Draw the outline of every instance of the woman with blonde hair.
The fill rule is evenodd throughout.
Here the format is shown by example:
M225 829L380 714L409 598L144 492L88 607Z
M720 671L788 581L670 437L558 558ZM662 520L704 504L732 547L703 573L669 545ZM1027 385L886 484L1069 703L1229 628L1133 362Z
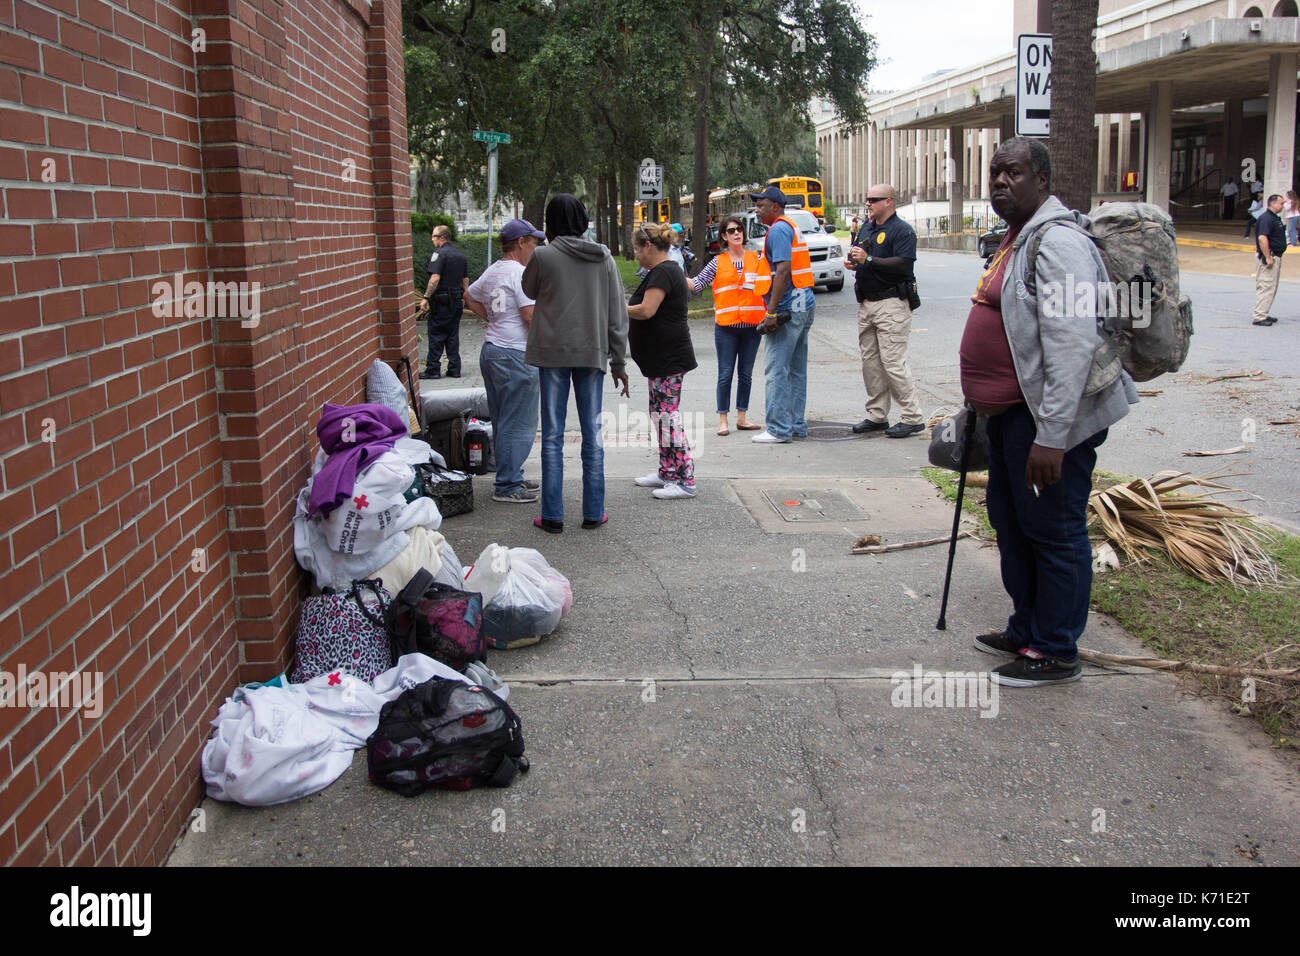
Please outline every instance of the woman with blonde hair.
M659 439L659 471L634 480L638 486L654 488L654 497L667 500L694 497L696 493L692 460L680 410L681 391L685 373L697 367L687 320L688 283L681 269L667 257L676 233L668 224L645 223L633 232L636 259L648 271L629 301L627 312L630 319L628 338L630 354L648 380L650 417Z
M696 294L711 283L715 309L714 339L718 361L717 410L720 419L717 435L729 435L728 421L733 373L738 372L736 392L737 428L741 430L759 430L761 426L746 421L754 365L760 341L757 326L763 321L766 309L762 297L753 291L759 270L759 258L756 252L744 249L744 222L739 216L729 215L718 226L722 249L691 281L691 291Z

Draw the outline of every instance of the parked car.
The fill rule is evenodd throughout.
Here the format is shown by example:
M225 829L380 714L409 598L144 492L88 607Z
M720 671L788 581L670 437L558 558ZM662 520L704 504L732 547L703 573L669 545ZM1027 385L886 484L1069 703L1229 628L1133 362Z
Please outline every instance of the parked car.
M999 219L989 230L981 234L978 239L978 253L980 257L987 260L993 255L1008 231L1007 223Z
M840 291L844 287L845 273L843 262L843 248L840 241L825 230L810 211L798 208L786 208L785 215L795 223L808 247L814 278L814 286L822 286L832 292ZM750 211L742 215L745 224L746 238L745 248L761 253L763 248L763 238L766 234L768 227L759 221L756 212Z

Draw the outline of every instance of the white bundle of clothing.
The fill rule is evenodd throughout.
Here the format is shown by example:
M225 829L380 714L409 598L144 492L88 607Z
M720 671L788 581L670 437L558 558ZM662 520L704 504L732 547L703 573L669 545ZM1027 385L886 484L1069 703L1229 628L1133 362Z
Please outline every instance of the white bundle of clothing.
M305 683L239 689L222 705L213 724L216 733L205 743L200 762L209 798L252 806L276 805L321 791L335 780L351 765L354 750L361 748L377 728L381 707L407 690L436 677L483 685L504 699L510 690L483 666L473 664L467 676L421 653L403 655L393 668L377 676L372 685L339 671L321 675Z
M406 495L416 480L415 465L428 462L435 454L427 443L418 439L398 438L393 447L357 475L352 496L327 516L309 516L312 482L329 456L319 450L313 465L313 475L298 496L294 522L294 550L300 565L314 574L318 588L346 589L354 580L370 578L404 552L412 544L411 530L437 531L442 519L434 500L420 495L407 502ZM436 552L440 554L444 541L439 534ZM439 568L428 568L436 574Z

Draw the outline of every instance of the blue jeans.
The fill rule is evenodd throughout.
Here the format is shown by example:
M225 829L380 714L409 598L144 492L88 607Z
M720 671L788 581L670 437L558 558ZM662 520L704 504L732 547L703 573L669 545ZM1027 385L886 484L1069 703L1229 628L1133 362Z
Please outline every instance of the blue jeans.
M561 522L564 516L563 493L563 440L571 380L579 418L582 436L581 455L583 471L582 498L584 520L599 521L604 515L603 441L601 431L601 414L604 371L594 368L540 368L542 439L542 519Z
M807 311L792 311L790 321L767 335L765 352L766 430L775 437L783 439L806 436L807 343L814 316L814 307L811 303Z
M1297 245L1300 241L1297 236L1297 224L1300 223L1300 218L1296 217L1288 217L1286 220L1286 226L1287 242L1288 246L1292 246Z
M736 407L738 411L747 411L749 403L752 380L752 371L761 337L756 330L756 326L747 324L719 325L715 324L714 328L718 367L717 396L717 410L720 415L730 412L730 395L733 372L739 366L736 393Z
M1092 553L1086 526L1086 510L1097 449L1106 439L1107 431L1103 429L1064 454L1060 482L1041 488L1037 497L1027 485L1024 476L1027 459L1036 435L1036 423L1024 403L988 420L990 463L986 502L989 519L997 533L1003 584L1014 605L1005 632L1009 641L1058 659L1073 660L1077 654L1077 641L1087 625L1092 578Z
M499 495L509 495L521 489L523 481L523 464L531 451L538 427L540 388L538 370L524 362L524 350L504 348L485 341L480 354L480 367L487 395L489 414L493 423L493 444L497 467L494 492Z

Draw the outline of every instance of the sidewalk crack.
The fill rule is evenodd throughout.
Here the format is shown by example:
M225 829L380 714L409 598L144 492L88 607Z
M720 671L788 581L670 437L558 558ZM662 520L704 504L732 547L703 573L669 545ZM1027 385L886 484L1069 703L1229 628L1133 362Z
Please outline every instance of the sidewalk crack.
M646 559L637 554L638 560L658 585L664 595L664 603L668 610L680 620L681 624L680 636L677 643L682 656L686 659L691 681L696 680L695 662L687 647L686 642L689 631L689 616L679 609L675 603L673 593L664 583L657 569L650 564Z

